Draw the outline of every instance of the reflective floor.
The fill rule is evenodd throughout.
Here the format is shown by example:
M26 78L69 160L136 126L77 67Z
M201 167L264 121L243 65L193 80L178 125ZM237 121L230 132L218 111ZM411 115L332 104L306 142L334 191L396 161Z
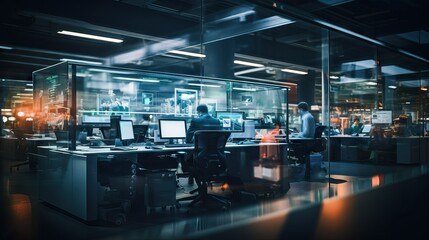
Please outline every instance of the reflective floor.
M38 194L37 173L29 171L28 167L24 166L17 171L9 172L9 166L17 161L2 161L2 220L5 230L1 232L1 239L147 239L165 239L198 238L199 234L212 231L216 232L235 224L241 224L259 219L282 212L324 201L328 198L342 197L373 188L412 174L421 172L423 167L390 165L386 166L370 164L332 162L325 165L330 164L330 182L325 179L305 181L299 180L291 183L290 189L286 194L279 196L261 196L255 199L251 196L243 196L241 201L233 201L231 210L223 211L216 205L189 209L185 202L172 213L169 209L154 209L153 213L147 214L144 209L135 204L127 217L127 222L121 226L114 226L105 222L86 223L38 200ZM189 195L189 191L196 186L189 186L186 179L180 179L180 185L184 188L177 188L178 197ZM227 192L221 192L219 187L215 186L212 191L227 194ZM393 179L389 178L389 173L400 173Z

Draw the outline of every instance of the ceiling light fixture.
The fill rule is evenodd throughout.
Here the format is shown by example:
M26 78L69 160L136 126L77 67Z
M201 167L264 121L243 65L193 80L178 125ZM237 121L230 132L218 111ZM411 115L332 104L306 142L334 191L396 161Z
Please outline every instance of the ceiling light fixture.
M262 64L255 63L249 62L238 60L234 60L234 63L237 64L246 66L257 67L257 68L264 67L264 65Z
M182 55L194 57L204 58L207 56L203 54L189 52L177 50L172 50L168 52L171 53Z
M65 35L73 36L78 37L90 39L103 41L117 43L122 43L123 41L122 39L118 39L114 38L100 36L88 34L75 32L63 30L64 31L58 31L57 33Z
M398 86L390 85L387 87L391 89L396 89L397 87Z
M193 86L208 87L217 88L221 87L218 85L204 84L192 83L190 83L187 85Z
M306 75L307 73L307 72L296 70L295 70L284 68L285 69L281 69L281 71L291 73L302 75Z
M234 87L233 90L248 91L252 91L253 92L257 90L254 88L244 88Z
M147 82L156 83L160 82L160 80L152 79L135 78L121 77L113 77L114 79L123 80L137 81L142 82Z
M72 59L63 58L59 60L62 61L66 61L79 63L88 64L98 65L102 65L102 62L88 61L84 60Z
M14 48L8 46L0 45L0 49L11 50Z

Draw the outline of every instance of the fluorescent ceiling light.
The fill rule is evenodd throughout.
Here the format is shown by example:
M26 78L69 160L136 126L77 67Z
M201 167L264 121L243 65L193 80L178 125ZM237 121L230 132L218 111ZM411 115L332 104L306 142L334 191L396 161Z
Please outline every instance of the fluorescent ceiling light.
M377 85L377 83L372 81L368 82L364 83L367 85L373 86Z
M307 73L307 72L296 70L289 69L285 68L286 69L281 69L281 71L286 72L297 74L304 75L308 74Z
M81 63L88 64L99 65L103 64L101 62L89 61L84 60L72 59L63 58L59 60L62 61L67 61Z
M119 74L135 74L135 72L128 71L112 70L107 69L93 68L89 68L88 70L92 72L110 73Z
M189 83L188 85L193 86L209 87L215 88L219 88L221 86L217 85L205 84Z
M207 56L203 54L189 52L177 50L172 50L168 52L171 53L178 54L182 55L195 57L204 58Z
M252 91L252 92L257 90L254 88L244 88L234 87L233 90L248 91Z
M0 45L0 49L10 50L14 49L12 47L4 46L5 45Z
M28 84L25 85L27 86L31 86L32 88L33 84L32 83L28 83Z
M34 92L33 91L33 89L27 88L25 88L24 91Z
M63 30L58 32L60 34L85 38L97 40L110 42L117 43L122 43L123 41L122 39L118 39L107 37L100 36L88 34L80 33L76 32L68 31Z
M333 79L338 79L340 77L336 76L331 76L328 78Z
M255 67L264 67L264 65L262 64L255 63L249 62L238 60L234 60L235 65L236 64L248 66Z
M121 77L114 77L114 79L123 80L137 81L144 82L149 82L156 83L160 82L160 80L152 79L135 78Z
M266 67L261 67L263 68L253 68L237 72L234 73L235 76L237 76L250 73L255 72L261 71L266 69L264 68Z
M398 86L391 85L387 87L391 89L396 89L397 87Z
M13 110L11 109L1 109L1 111L6 112L11 112Z

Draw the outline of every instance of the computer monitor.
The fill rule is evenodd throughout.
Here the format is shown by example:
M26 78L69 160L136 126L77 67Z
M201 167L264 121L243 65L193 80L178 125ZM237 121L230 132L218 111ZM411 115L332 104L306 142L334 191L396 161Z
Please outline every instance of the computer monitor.
M364 125L361 131L362 134L369 134L371 129L371 124L367 124L365 125Z
M231 139L254 139L255 137L255 121L253 120L244 120L244 131L242 132L232 132L230 136Z
M132 120L120 120L119 123L119 135L123 145L128 145L129 141L134 139L133 123Z
M186 120L182 119L159 119L159 128L160 138L163 139L186 139L187 128L186 125Z
M392 124L392 111L390 110L373 110L371 116L372 120L372 124Z
M216 111L216 116L221 122L223 130L228 130L234 132L244 132L244 112L240 112L220 111Z

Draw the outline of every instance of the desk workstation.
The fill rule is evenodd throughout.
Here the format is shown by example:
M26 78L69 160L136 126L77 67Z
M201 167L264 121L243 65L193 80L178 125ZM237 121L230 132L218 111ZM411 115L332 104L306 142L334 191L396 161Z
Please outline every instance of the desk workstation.
M75 216L86 221L99 220L98 207L103 201L99 194L101 189L100 178L104 173L100 173L100 162L124 161L130 166L138 166L140 171L148 167L151 171L162 170L176 171L177 163L174 158L168 158L167 162L157 163L152 161L162 161L164 156L174 154L179 151L193 152L193 147L146 148L145 146L137 146L130 150L112 150L108 148L92 148L85 146L80 146L75 150L46 146L40 147L40 154L48 157L39 159L39 193L40 199L70 213ZM231 153L227 163L229 174L240 178L244 183L260 181L265 184L279 185L280 190L287 192L288 188L288 183L281 168L281 159L270 159L269 163L277 162L274 168L264 167L264 161L259 159L259 153L263 152L272 151L274 146L275 151L281 151L285 156L287 143L278 143L240 144L230 143L225 147ZM260 170L260 176L253 175L255 168ZM120 177L131 179L131 174L125 174ZM165 169L166 164L169 168Z
M195 149L193 144L186 144L178 140L185 139L187 129L179 126L186 121L178 120L174 122L175 129L168 130L169 136L161 135L165 138L174 139L174 141L160 142L155 142L151 139L146 139L142 142L136 142L131 122L127 120L121 120L118 126L119 138L115 140L116 145L108 145L96 146L89 144L76 146L76 150L57 146L39 146L39 196L41 200L69 213L74 216L85 221L95 221L106 217L99 210L107 205L120 204L114 209L125 208L122 204L134 206L151 205L148 199L151 187L149 175L161 174L169 184L156 190L175 196L176 190L176 172L180 171L178 154L184 154L192 155ZM275 189L276 193L285 194L289 189L289 183L287 174L288 146L287 142L262 142L261 141L230 141L226 143L225 148L228 153L226 164L229 177L234 178L244 189L249 190L249 186L266 186L266 189ZM159 132L163 132L164 126L161 119ZM177 204L170 202L166 203L172 207ZM168 119L169 123L175 119Z

